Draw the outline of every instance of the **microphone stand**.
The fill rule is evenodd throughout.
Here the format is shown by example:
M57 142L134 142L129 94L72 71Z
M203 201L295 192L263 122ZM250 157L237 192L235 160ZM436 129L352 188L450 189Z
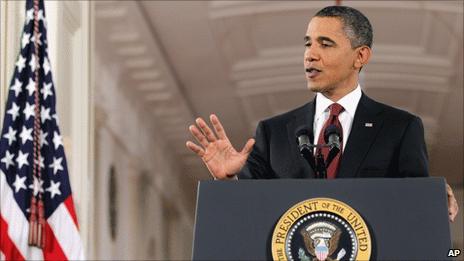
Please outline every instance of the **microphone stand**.
M305 159L310 166L313 171L316 172L316 163L314 158L313 149L313 145L311 144L306 144L304 149L301 149L300 152L301 156Z
M331 146L329 152L329 153L327 157L327 161L325 163L327 168L330 165L333 160L337 155L340 151L341 150L337 147L333 146Z
M305 144L305 145L307 149L301 150L301 154L315 172L316 174L316 178L319 179L327 179L327 167L330 162L327 164L325 163L324 158L321 152L321 150L317 150L317 148L330 147L329 145L325 144ZM316 148L317 154L316 153L316 158L314 158L313 149Z
M327 179L327 170L326 165L324 161L324 158L321 152L321 150L320 149L317 153L316 157L317 165L317 173L318 179Z
M327 144L325 144L320 147L330 147L330 150L327 159L327 161L324 161L324 158L321 152L321 150L318 150L318 152L316 156L316 159L317 171L320 179L327 179L327 168L332 162L335 157L340 151L340 149L336 147L333 147Z
M312 136L308 129L309 128L300 128L296 133L296 142L298 146L301 156L307 161L310 167L314 172L317 179L327 179L327 168L339 151L339 147L335 146L332 140L334 139L333 134L338 135L335 138L335 142L340 135L339 131L336 126L332 126L332 128L327 129L324 138L326 143L331 143L329 144L311 144ZM326 162L323 157L321 150L317 148L327 148L331 148L328 157ZM316 148L317 154L314 156L314 148Z

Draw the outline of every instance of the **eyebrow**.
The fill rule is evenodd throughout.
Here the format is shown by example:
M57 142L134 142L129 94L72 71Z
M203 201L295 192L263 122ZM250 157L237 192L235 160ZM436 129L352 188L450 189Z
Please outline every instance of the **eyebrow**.
M333 43L331 44L336 44L336 42L330 38L325 36L321 36L317 38L318 43L319 42L326 41ZM308 36L305 36L304 39L305 42L307 42L311 40L312 39Z

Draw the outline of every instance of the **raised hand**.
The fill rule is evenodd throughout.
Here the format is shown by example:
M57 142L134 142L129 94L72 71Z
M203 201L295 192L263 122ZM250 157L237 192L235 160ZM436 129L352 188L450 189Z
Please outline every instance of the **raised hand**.
M215 114L209 116L214 129L214 134L213 132L202 118L196 118L196 125L190 125L189 129L192 134L200 144L200 146L190 141L186 141L186 146L199 156L200 156L212 175L217 179L229 179L234 177L244 165L253 147L255 140L253 139L249 139L242 150L239 152L233 147L228 138L222 125Z

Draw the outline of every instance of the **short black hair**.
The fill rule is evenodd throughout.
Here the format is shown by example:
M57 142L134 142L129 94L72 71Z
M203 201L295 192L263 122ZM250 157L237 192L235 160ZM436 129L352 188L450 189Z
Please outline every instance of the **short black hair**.
M343 29L345 33L350 41L352 48L356 48L365 45L371 48L373 41L373 32L372 27L369 21L366 16L359 11L353 8L345 6L329 6L322 9L316 13L314 17L335 17L340 19L343 23Z

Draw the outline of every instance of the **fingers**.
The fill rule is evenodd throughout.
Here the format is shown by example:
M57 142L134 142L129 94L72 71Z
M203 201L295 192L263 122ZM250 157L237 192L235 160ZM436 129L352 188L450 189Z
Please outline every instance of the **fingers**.
M198 155L198 156L203 157L205 153L205 152L201 147L190 141L187 141L186 144L187 148L188 148Z
M211 114L210 116L210 120L219 139L227 139L227 136L223 127L218 118L215 114Z
M458 213L458 205L456 200L453 196L453 198L449 204L449 218L451 222L455 222L454 221Z
M446 187L448 198L448 204L449 218L451 222L453 222L457 215L459 210L458 204L451 187L447 184L446 183Z
M205 148L207 147L209 143L208 141L202 132L194 125L190 125L189 128L189 130L191 133L200 144Z
M253 139L249 139L240 153L243 154L247 155L251 153L252 150L255 143L255 140Z
M446 188L448 196L453 195L452 189L448 183L446 183Z
M197 118L196 121L197 125L199 126L201 130L205 135L207 139L209 142L213 142L217 140L216 136L214 134L207 124L206 123L202 118Z
M189 130L196 140L204 147L202 148L192 142L188 141L186 144L187 147L196 153L201 156L205 154L204 148L207 148L210 142L215 142L217 139L214 133L213 132L203 119L199 117L195 121L197 125L191 125L189 126ZM219 121L216 118L217 122Z

